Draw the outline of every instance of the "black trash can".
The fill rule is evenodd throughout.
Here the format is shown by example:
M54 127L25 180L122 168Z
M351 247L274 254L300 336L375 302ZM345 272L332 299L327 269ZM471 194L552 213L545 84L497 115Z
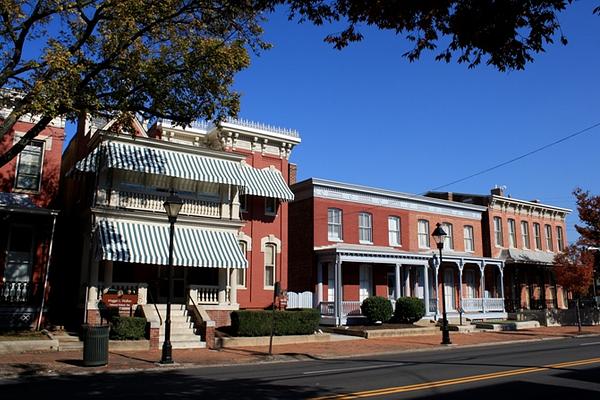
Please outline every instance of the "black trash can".
M83 362L84 366L103 366L108 364L108 353L109 335L110 325L93 325L85 324L82 325L83 331Z

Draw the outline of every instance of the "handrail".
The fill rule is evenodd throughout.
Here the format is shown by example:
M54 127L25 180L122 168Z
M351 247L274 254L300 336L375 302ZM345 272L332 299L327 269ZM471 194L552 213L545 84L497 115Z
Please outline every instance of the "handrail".
M158 316L159 317L160 325L161 326L163 325L163 321L155 301L152 295L152 290L147 290L147 293L154 306Z

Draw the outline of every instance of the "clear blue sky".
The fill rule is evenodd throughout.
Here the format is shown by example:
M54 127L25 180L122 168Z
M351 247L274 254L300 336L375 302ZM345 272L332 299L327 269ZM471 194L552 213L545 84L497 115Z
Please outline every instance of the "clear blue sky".
M503 73L484 65L470 70L464 65L435 62L432 54L425 54L418 62L410 63L400 55L408 49L409 43L394 33L366 30L365 39L340 52L323 43L322 38L335 28L290 23L281 15L274 15L266 25L265 38L275 46L252 60L252 66L237 77L236 88L243 93L240 117L296 129L301 133L302 143L293 150L291 161L298 163L298 179L317 177L419 194L508 160L600 122L600 17L592 15L593 1L577 2L559 18L569 42L568 46L552 45L523 71ZM505 185L507 195L527 200L538 199L544 203L574 209L568 220L567 236L571 242L578 236L572 224L578 222L572 190L578 186L600 195L600 127L504 167L444 189L455 192L486 193L495 185Z

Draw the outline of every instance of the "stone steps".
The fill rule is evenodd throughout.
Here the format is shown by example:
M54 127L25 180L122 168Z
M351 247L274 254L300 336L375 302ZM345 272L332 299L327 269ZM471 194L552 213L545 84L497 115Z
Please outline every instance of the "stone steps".
M194 323L189 315L185 305L177 304L171 304L171 326L170 341L173 349L181 349L206 348L206 343L201 341L201 337L194 332ZM156 312L157 308L163 321L159 331L159 342L161 347L165 337L166 304L156 304L156 309L152 303L144 307L145 315L158 319Z

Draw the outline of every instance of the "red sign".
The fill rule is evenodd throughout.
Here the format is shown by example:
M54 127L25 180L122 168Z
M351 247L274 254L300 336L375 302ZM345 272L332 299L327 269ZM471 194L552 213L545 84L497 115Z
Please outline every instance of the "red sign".
M116 307L129 306L136 305L138 301L138 294L102 294L102 300L107 307Z

